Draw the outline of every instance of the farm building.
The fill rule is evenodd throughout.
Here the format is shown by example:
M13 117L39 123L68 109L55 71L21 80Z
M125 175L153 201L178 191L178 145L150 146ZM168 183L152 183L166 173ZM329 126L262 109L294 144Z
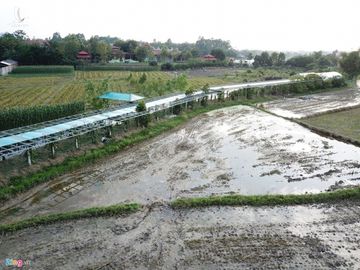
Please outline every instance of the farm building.
M217 60L216 57L210 54L206 54L208 55L204 55L203 58L202 56L203 60L208 61L212 62L210 61L216 61Z
M17 66L17 62L9 59L7 60L5 60L0 62L1 73L2 77L3 75L7 75L9 73Z

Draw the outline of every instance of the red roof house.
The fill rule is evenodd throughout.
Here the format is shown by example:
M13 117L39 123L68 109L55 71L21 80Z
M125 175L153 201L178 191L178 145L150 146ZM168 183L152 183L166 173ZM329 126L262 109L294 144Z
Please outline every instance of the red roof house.
M203 60L208 61L215 61L218 59L216 57L210 54L206 55L204 55L203 58Z
M80 59L90 59L91 57L89 53L85 51L81 51L77 54L77 58Z

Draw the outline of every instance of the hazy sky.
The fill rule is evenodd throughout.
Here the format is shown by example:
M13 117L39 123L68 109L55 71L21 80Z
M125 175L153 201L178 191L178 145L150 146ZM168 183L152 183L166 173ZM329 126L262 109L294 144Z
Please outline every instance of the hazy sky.
M87 39L92 35L115 36L125 39L133 39L147 41L157 40L164 41L170 38L175 42L195 42L199 36L229 40L235 49L293 50L354 50L360 48L360 0L224 0L130 0L126 1L116 0L87 1L83 0L64 1L38 0L1 0L0 21L0 32L12 32L21 27L31 37L36 37L40 38L51 37L53 32L60 32L63 37L69 33L84 33ZM20 19L25 19L20 23L16 14L18 8L20 12Z

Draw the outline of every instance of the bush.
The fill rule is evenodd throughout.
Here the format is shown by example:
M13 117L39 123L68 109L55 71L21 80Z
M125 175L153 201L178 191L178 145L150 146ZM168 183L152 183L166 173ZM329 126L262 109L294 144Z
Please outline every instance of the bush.
M164 71L170 71L174 70L174 66L170 63L165 63L161 65L161 70Z
M146 82L147 78L146 74L144 73L143 73L139 80L139 84L144 84Z
M136 118L138 125L144 127L148 127L148 125L150 121L150 116L151 115L147 114ZM146 112L147 110L145 103L143 100L141 100L136 107L136 112Z
M195 91L193 87L188 88L185 92L185 95L188 95L186 96L194 94Z
M157 61L150 61L149 64L151 66L157 66L158 65Z
M225 101L224 94L223 92L219 92L217 96L219 102L224 102Z
M345 80L342 78L336 78L332 79L332 85L334 88L341 87L346 85Z

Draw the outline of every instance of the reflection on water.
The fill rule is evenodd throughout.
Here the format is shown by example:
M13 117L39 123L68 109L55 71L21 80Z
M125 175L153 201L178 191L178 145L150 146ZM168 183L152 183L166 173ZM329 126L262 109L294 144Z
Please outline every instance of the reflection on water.
M262 113L258 113L256 117L252 115L242 119L242 123L234 129L234 124L227 121L215 124L212 130L222 137L221 146L214 154L220 158L224 159L228 168L233 174L233 178L229 184L231 189L242 194L279 194L302 193L316 193L324 191L341 180L345 184L360 184L360 174L359 164L360 152L358 147L333 140L323 138L291 122ZM263 129L263 125L273 127L270 129Z

